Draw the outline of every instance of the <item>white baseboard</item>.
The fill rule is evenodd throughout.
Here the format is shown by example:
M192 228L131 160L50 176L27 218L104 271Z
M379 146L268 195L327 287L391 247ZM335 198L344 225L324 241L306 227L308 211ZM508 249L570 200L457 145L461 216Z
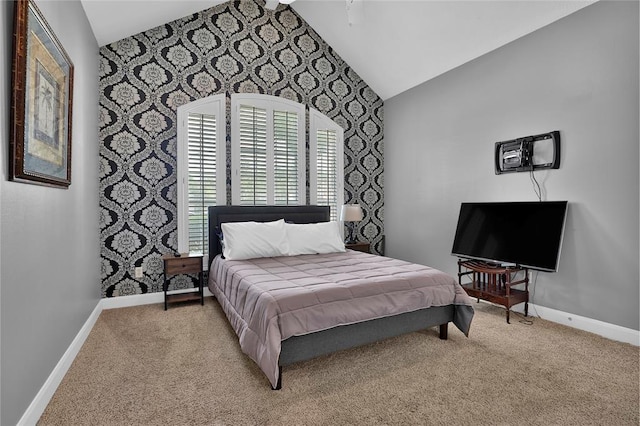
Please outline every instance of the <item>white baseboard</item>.
M164 302L164 296L162 292L142 294L101 299L36 396L19 421L17 426L30 426L36 424L85 341L103 309L110 309L160 303ZM613 340L640 346L640 332L635 330L572 314L529 303L529 315L538 317L567 326L600 335ZM512 308L513 311L523 313L525 305L519 304ZM213 296L208 288L204 288L204 297Z
M164 292L155 292L153 293L149 293L115 297L105 298L101 300L103 309L111 309L136 306L149 304L164 303ZM208 288L204 286L203 291L204 297L212 296L212 294ZM171 291L172 294L194 291L190 289L186 289L184 290L179 290Z
M556 323L581 330L593 333L613 340L631 344L635 346L640 346L640 332L636 330L573 314L529 303L528 315L538 317ZM511 308L514 312L524 313L524 304L519 304Z
M102 310L102 301L99 301L87 320L63 355L46 381L17 424L20 426L28 426L35 425L41 416L62 380L92 329Z
M150 304L163 303L164 299L164 294L161 292L156 292L150 293L132 295L115 297L104 298L101 300L103 309L112 309L136 306Z
M102 310L158 303L164 303L164 295L161 291L154 293L150 293L101 299L97 304L87 320L61 358L48 378L17 424L19 426L28 426L35 425L46 408L63 378L80 350L82 346L96 322ZM213 296L208 288L204 288L204 297ZM174 293L186 292L187 290L181 291L177 289Z

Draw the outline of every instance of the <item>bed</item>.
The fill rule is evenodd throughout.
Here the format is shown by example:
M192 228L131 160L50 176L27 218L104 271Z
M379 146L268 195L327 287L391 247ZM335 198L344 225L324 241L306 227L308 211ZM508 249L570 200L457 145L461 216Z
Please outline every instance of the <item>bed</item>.
M329 207L321 206L209 206L209 270L208 287L219 302L239 340L242 351L255 361L267 377L274 390L282 387L282 367L330 353L374 342L403 334L438 326L440 339L447 339L450 321L467 336L473 315L471 300L453 277L435 269L390 258L348 250L343 253L308 254L240 260L223 259L219 236L224 222L272 222L281 219L292 224L315 224L329 221Z

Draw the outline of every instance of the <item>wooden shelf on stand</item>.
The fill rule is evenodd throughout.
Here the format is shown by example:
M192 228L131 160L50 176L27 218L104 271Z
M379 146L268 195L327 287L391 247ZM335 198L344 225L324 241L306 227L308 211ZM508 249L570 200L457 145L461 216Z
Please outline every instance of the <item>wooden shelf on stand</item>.
M506 307L506 319L508 324L510 321L510 308L514 305L525 302L525 316L528 316L528 301L529 297L528 284L528 268L516 267L506 267L485 262L473 260L458 260L458 279L460 284L465 290L469 296L484 300ZM471 277L471 282L463 282L463 277ZM523 273L523 279L516 279L517 273ZM524 289L517 289L512 286L524 285Z

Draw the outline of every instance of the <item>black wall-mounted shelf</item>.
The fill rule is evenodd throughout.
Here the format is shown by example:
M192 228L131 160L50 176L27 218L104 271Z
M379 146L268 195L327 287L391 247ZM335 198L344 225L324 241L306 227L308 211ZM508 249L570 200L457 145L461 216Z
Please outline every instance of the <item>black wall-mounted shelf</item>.
M495 173L498 174L517 172L529 171L541 169L558 169L560 165L560 135L559 131L552 131L552 132L529 136L495 143Z

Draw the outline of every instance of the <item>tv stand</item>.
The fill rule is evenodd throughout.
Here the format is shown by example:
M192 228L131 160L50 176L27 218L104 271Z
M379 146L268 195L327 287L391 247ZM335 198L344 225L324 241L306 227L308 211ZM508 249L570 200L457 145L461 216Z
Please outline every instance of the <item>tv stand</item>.
M506 321L510 324L510 308L514 305L525 302L525 316L528 316L528 301L529 297L528 286L528 268L524 268L516 266L503 266L475 260L458 260L458 279L459 283L465 290L469 296L477 298L478 302L481 299L504 306L506 309ZM471 282L467 283L462 282L463 276L471 276ZM524 278L519 280L515 280L516 276L519 272L524 272ZM511 287L524 284L524 290Z

